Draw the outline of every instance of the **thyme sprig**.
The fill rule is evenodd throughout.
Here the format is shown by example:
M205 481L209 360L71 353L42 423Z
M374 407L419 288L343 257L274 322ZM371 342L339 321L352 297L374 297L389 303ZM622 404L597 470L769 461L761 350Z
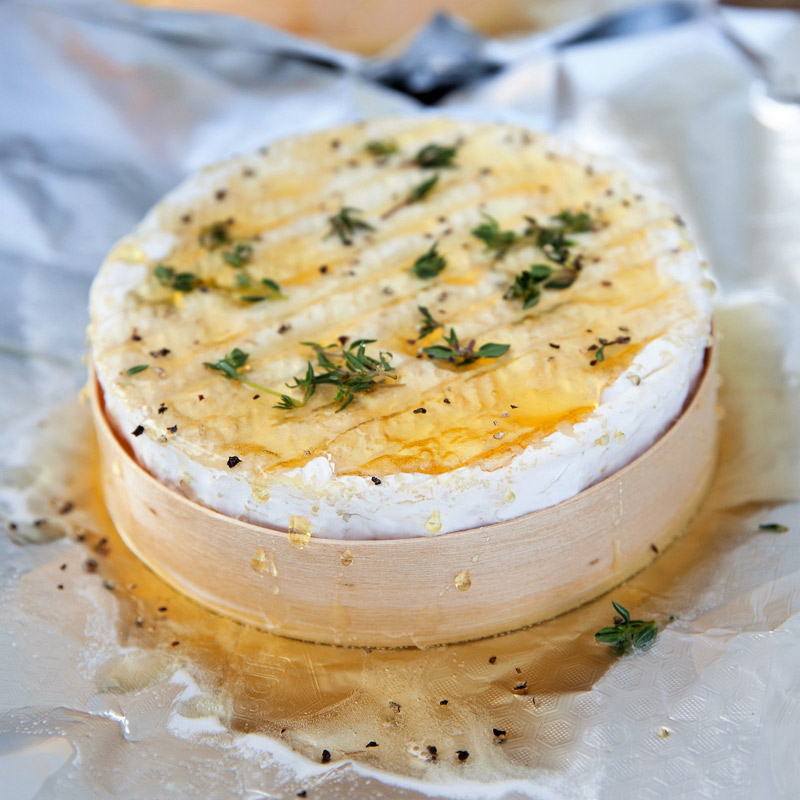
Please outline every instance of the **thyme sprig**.
M498 221L493 217L484 213L483 215L484 221L471 231L472 235L484 242L487 251L494 251L494 257L500 260L512 246L519 240L519 236L512 230L504 231L500 228Z
M417 306L422 316L422 322L419 328L419 334L418 338L421 339L432 333L438 329L443 327L443 324L436 320L430 313L427 307Z
M453 163L458 151L458 146L445 146L434 143L430 143L419 150L413 158L413 163L422 168L453 168L457 165Z
M484 242L487 251L493 252L495 259L502 259L511 248L521 243L532 243L541 249L547 258L557 264L558 268L542 263L533 264L515 276L512 284L503 296L506 300L522 299L524 309L532 308L540 301L542 289L562 290L571 287L582 267L581 255L571 257L570 248L575 244L566 234L590 231L592 227L592 219L584 212L573 213L567 209L552 217L558 224L549 226L541 225L534 217L526 217L527 225L521 233L511 230L503 230L496 219L485 213L482 223L472 230L472 235Z
M567 238L567 234L586 232L592 230L592 219L584 212L574 213L565 209L551 218L560 224L548 226L540 224L534 217L526 216L527 225L520 234L512 230L502 230L497 220L487 214L483 214L484 221L472 230L472 235L484 242L488 251L494 251L494 258L501 259L513 246L525 243L532 243L542 249L547 257L558 263L565 264L569 255L569 250L575 243Z
M574 264L557 269L545 264L534 264L516 275L512 284L503 296L506 300L523 299L523 309L531 308L539 302L542 289L562 290L570 287L576 279L580 268L580 261L576 260Z
M335 403L340 403L337 413L347 407L353 400L356 393L370 392L384 383L386 379L397 380L397 376L391 365L392 353L380 351L376 359L366 353L366 345L374 343L374 339L358 339L346 346L328 345L324 346L314 342L302 342L314 350L317 362L316 366L309 360L304 376L294 378L294 384L287 384L288 388L301 390L303 394L302 406L314 393L317 386L329 384L336 387Z
M284 408L295 408L303 405L290 396L276 391L255 382L245 377L240 371L249 358L249 354L235 347L230 353L214 362L203 362L206 367L220 372L227 378L238 381L251 387L280 398L280 402L277 407Z
M584 212L575 213L568 210L564 210L551 217L561 222L563 227L567 232L576 233L589 232L592 228L592 220L588 213Z
M445 257L438 252L438 242L434 242L428 250L416 259L411 267L411 271L420 279L431 279L435 277L445 269L447 263Z
M354 237L360 231L371 231L375 228L364 220L354 215L363 213L358 208L344 206L338 213L329 217L328 221L330 225L330 229L324 238L328 238L335 235L339 237L342 243L346 245L351 245Z
M448 346L438 345L423 348L425 353L432 358L446 360L457 367L467 366L482 358L497 358L505 354L510 349L510 344L486 343L475 349L476 343L473 338L465 345L461 344L455 331L452 327L449 334L443 337Z
M387 219L401 209L407 206L421 201L433 190L439 179L439 175L437 173L412 188L404 199L400 201L383 213L382 219Z
M352 402L356 393L369 392L383 384L386 379L398 380L391 364L392 354L381 351L376 358L366 354L366 346L376 340L361 339L353 342L347 347L334 345L324 346L314 342L302 343L314 349L317 365L308 360L304 375L293 378L293 383L287 384L287 388L303 392L300 399L264 386L244 376L241 371L250 355L237 347L216 362L204 362L204 366L220 372L226 377L280 398L274 407L283 410L291 410L305 406L320 385L332 385L336 387L335 403L341 403L337 411L341 411Z
M172 266L161 263L154 268L154 275L161 285L183 293L187 293L192 291L203 283L196 274L191 272L178 272Z
M617 654L623 654L633 649L647 649L657 637L658 627L656 621L631 620L629 611L613 600L612 604L618 615L614 620L614 625L605 627L595 633L595 640L599 643L606 644L613 647Z
M536 305L539 301L541 294L541 284L552 275L553 269L547 265L541 264L534 264L516 275L512 284L504 295L505 299L520 298L523 302L523 309L527 309Z

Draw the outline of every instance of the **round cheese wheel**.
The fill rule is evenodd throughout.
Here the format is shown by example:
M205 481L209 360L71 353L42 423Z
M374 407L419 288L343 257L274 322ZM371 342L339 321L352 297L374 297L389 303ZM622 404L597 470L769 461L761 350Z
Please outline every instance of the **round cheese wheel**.
M91 298L90 352L110 421L140 463L158 480L195 501L237 519L318 537L365 539L431 536L513 518L561 502L619 469L651 446L678 417L700 373L711 327L711 280L675 210L633 184L625 174L544 135L511 126L423 117L375 120L280 141L253 154L226 161L189 178L153 209L136 229L112 249L94 282Z

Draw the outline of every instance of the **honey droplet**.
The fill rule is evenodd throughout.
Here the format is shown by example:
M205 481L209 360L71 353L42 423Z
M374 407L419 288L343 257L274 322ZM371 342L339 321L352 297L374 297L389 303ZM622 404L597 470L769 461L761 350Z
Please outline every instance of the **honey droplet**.
M259 503L265 503L269 501L270 497L270 493L266 487L258 486L252 486L252 494L255 500Z
M595 445L606 447L610 442L610 438L608 434L604 434L603 436L599 438L595 441Z
M623 445L626 441L626 436L623 431L618 431L615 435L615 440L618 444Z
M431 513L425 524L427 530L432 533L436 533L440 531L442 527L441 517L438 509L434 509Z
M517 497L510 487L505 490L504 497L505 502L509 503L513 503Z
M308 518L301 516L291 516L288 534L290 545L295 549L304 549L309 543L311 536L311 527Z
M258 548L255 552L251 561L251 566L254 571L258 573L263 573L267 570L269 561L267 551L263 548Z
M454 584L458 590L463 592L468 590L472 584L470 573L468 569L464 569L455 576Z
M353 558L352 553L348 550L346 550L341 553L341 558L340 558L342 566L349 566L353 563Z

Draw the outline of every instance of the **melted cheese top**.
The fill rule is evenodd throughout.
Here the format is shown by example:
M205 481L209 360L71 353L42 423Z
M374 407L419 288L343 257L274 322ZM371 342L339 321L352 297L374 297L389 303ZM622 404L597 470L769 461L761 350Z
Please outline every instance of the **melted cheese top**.
M277 142L260 153L214 166L180 186L110 253L93 288L91 339L93 363L119 426L138 420L147 438L203 466L228 472L228 459L237 456L239 473L263 487L320 457L329 460L337 475L383 479L394 474L437 475L468 466L495 471L554 432L587 419L644 347L692 319L702 340L708 329L708 310L698 308L699 269L687 276L670 266L693 248L673 210L636 194L620 172L595 169L586 158L559 153L548 139L508 126L420 118L378 121ZM250 355L240 373L248 380L299 399L302 392L287 387L317 360L307 342L327 344L374 338L366 353L389 352L396 380L387 379L340 410L334 386L320 385L305 407L287 410L274 407L277 398L207 367L237 347ZM520 299L504 297L516 275L533 264L558 265L530 239L496 258L472 232L490 214L503 230L523 231L529 216L548 226L564 210L589 214L593 228L569 236L582 267L571 287L542 290L539 304L525 310ZM509 344L506 354L461 367L425 355L422 348L439 344L452 327L462 342ZM421 148L432 143L458 148L451 167L421 169L412 159ZM330 218L345 206L373 229L356 231L348 243L331 234ZM434 278L418 278L410 267L435 243L447 266ZM201 285L182 293L155 272L160 263L176 273L192 273ZM439 181L420 202L403 203L414 187L436 174ZM444 326L420 339L420 305ZM367 142L392 139L398 152L382 157L368 153ZM221 222L227 243L209 245L208 229ZM230 263L230 254L242 243L249 247L242 266ZM278 282L280 296L263 285L263 279ZM146 364L149 369L128 375L130 368Z

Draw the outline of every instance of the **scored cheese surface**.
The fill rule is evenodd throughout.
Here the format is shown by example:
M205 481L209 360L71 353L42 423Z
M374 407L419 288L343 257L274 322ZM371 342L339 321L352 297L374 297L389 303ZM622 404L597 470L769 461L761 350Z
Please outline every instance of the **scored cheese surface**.
M107 414L140 462L163 482L228 515L313 536L367 538L433 535L509 518L562 501L627 463L653 443L678 415L699 373L710 330L712 286L680 221L668 206L638 193L622 172L603 168L546 137L509 126L428 118L379 120L276 142L257 154L233 159L190 178L150 212L142 224L111 251L92 288L90 338L93 364L105 394ZM365 352L390 354L391 374L380 375L373 391L357 392L342 410L333 385L321 384L302 408L275 408L278 398L210 367L238 347L248 358L238 369L241 378L301 401L303 392L287 386L305 375L309 360L320 373L312 341L339 353L359 339L374 339ZM561 226L555 215L588 214L590 229L569 234L568 263L580 266L565 289L539 282L540 300L530 308L508 293L516 276L533 265L547 265L557 278L564 268L529 235L498 255L472 232L491 216L501 231L523 232L532 217L541 226ZM508 344L505 354L460 366L423 350L441 344L453 328L461 345ZM413 159L429 144L456 148L450 165L424 168ZM434 277L419 277L411 266L435 245L446 266ZM344 208L370 226L339 237L329 221ZM421 337L421 305L442 326ZM372 141L393 142L398 152L376 156L366 148ZM417 202L404 202L415 188L437 175L437 181Z

